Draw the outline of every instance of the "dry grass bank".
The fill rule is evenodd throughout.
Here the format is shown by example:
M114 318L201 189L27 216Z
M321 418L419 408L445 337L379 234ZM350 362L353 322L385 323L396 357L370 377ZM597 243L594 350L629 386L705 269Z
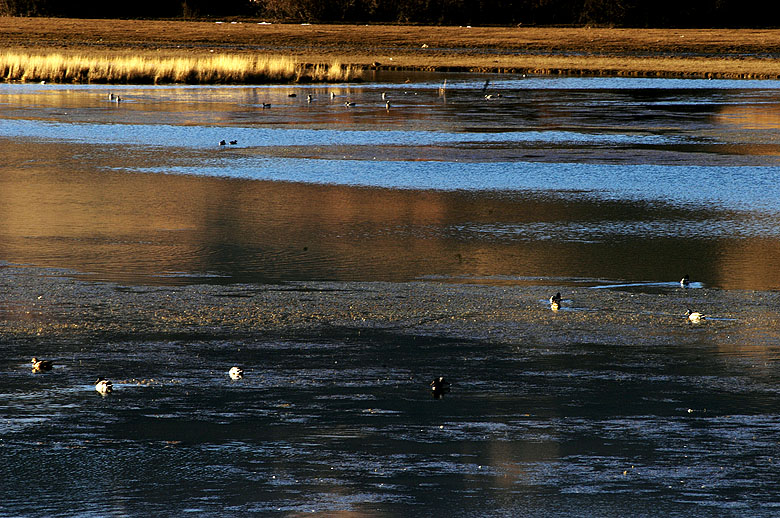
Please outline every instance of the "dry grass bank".
M0 54L0 76L8 81L46 81L62 83L186 83L195 84L306 81L349 81L359 74L354 68L334 62L329 65L306 66L286 57L274 56L224 55L197 57L121 56L87 56L79 55L14 53L8 52Z
M0 47L9 52L42 55L133 57L148 59L229 56L281 55L300 64L341 63L360 68L447 70L468 70L554 74L631 75L655 77L780 78L780 30L718 30L480 27L372 26L266 24L249 21L230 23L141 20L99 20L0 18Z

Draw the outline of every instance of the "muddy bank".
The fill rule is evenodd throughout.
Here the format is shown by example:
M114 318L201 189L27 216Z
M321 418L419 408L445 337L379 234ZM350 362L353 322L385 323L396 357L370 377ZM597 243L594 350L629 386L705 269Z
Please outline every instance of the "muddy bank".
M4 341L46 344L47 354L56 356L57 342L195 337L222 339L279 336L334 336L376 331L404 336L420 335L504 343L548 344L552 347L581 343L642 346L678 345L706 340L725 347L753 347L780 343L779 293L698 288L682 290L677 283L624 285L602 288L592 286L564 290L562 310L551 312L547 299L557 287L518 285L508 281L503 285L486 285L427 282L397 283L301 282L272 285L125 286L108 283L77 280L67 272L24 267L6 266L0 270L0 288L5 295L0 310L1 333ZM712 317L702 325L692 325L682 316L688 306Z

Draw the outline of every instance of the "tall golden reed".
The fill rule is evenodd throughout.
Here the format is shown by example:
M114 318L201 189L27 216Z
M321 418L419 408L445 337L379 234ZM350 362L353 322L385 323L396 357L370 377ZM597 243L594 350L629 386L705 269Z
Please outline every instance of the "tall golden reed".
M276 56L221 55L202 57L157 57L89 56L54 54L41 55L8 52L0 54L0 78L7 81L71 83L119 83L142 84L178 83L201 84L307 81L328 82L353 80L359 77L360 70L352 66L344 66L338 61L329 64L304 65L286 57Z

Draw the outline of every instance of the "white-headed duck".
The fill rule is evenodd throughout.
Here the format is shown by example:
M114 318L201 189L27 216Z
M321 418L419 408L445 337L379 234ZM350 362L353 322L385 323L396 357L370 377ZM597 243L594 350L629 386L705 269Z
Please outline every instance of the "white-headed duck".
M104 395L113 392L113 386L112 382L103 377L99 377L96 382L95 386L95 390L100 393Z
M689 321L693 323L700 323L701 321L706 319L705 315L703 313L697 312L693 312L689 309L688 309L685 314Z

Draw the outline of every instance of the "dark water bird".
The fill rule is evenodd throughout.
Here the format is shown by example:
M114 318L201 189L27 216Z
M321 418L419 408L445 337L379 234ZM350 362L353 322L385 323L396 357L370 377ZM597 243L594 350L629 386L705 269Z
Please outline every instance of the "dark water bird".
M228 373L231 379L238 380L242 379L244 374L244 373L243 369L237 366L235 366L230 369Z
M96 382L95 386L95 390L100 393L105 395L113 391L113 386L112 382L103 377L99 377Z
M297 97L297 94L295 93L291 93L287 95L289 96L288 97L292 98Z
M264 109L269 108L271 107L271 103L262 103L262 108Z
M706 317L703 313L697 312L693 312L689 309L688 308L685 314L685 315L690 322L695 323L699 323L704 320L706 319Z
M343 104L348 107L353 107L357 104L355 102L351 101L347 101Z
M555 311L559 310L561 305L561 295L558 291L555 295L551 296L549 300L550 304L552 310Z
M307 97L307 102L310 103L314 101L314 99L311 94L308 94Z
M433 396L435 399L439 399L445 394L449 392L451 384L444 377L440 376L433 380L430 384L432 391Z
M32 365L32 371L37 373L46 371L50 371L53 367L53 362L48 360L40 360L35 357L33 357L31 361Z
M685 288L689 287L690 283L689 275L687 274L686 273L682 279L681 278L680 285Z
M232 140L228 143L231 145L237 145L237 140Z
M390 109L391 105L389 100L387 101L386 102L386 110L389 111L390 111Z
M220 140L218 144L220 145L218 146L224 146L228 143L224 140Z

